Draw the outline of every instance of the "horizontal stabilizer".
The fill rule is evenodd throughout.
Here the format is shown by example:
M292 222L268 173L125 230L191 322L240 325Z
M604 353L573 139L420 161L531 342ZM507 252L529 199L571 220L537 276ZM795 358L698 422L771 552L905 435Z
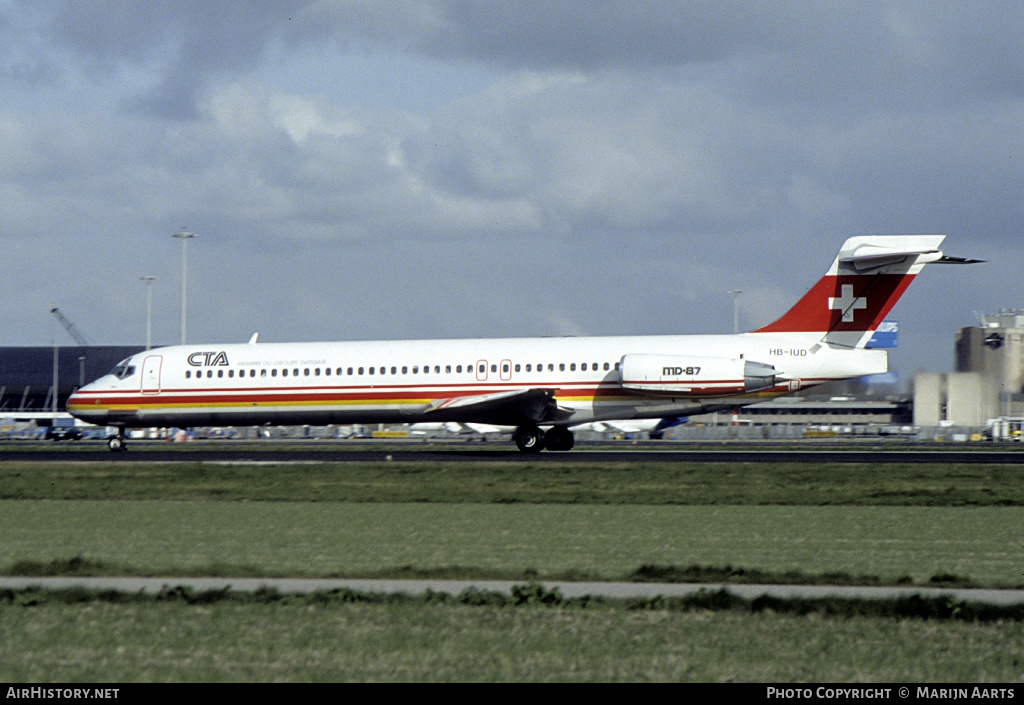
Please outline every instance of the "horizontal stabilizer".
M985 260L972 259L959 257L947 256L944 255L941 259L936 262L939 264L967 264L984 263Z

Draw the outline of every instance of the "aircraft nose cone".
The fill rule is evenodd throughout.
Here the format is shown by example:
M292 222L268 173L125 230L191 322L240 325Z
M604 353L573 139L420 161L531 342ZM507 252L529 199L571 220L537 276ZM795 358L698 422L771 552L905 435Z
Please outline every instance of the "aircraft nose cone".
M85 387L72 393L68 399L66 405L66 409L68 413L82 420L92 423L102 423L106 416L106 410L99 408L95 403L90 403L88 395L86 391L88 387Z

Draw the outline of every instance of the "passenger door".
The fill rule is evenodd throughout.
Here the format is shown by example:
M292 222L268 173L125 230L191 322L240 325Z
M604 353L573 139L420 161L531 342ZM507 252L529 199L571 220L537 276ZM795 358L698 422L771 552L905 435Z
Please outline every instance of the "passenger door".
M143 362L142 375L142 392L145 394L158 394L160 391L160 379L162 363L162 356L158 355L152 355L146 357Z

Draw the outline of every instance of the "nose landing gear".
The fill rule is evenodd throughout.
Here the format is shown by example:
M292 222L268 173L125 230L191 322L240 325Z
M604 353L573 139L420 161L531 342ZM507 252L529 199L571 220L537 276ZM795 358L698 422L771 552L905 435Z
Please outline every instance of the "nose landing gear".
M112 435L107 438L108 449L113 452L122 452L127 450L125 442L124 431L124 427L118 427L116 430L116 434Z

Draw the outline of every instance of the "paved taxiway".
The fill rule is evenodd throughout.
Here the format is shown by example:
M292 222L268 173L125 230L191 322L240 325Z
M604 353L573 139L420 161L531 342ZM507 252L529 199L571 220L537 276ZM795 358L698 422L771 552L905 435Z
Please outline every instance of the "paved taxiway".
M147 578L125 577L0 577L0 588L18 590L33 587L55 590L77 587L95 590L114 590L119 592L154 594L166 589L184 587L198 592L229 589L241 592L253 592L266 587L289 595L345 589L361 592L417 595L429 591L457 595L469 588L508 594L514 585L522 585L524 581L415 580L248 578L191 578L177 577ZM602 582L571 582L553 581L542 583L548 589L556 588L567 598L590 596L617 599L689 596L703 590L716 591L723 590L748 600L764 596L780 598L803 598L882 599L907 598L916 595L923 597L944 597L963 602L998 605L1024 604L1024 590L998 590L951 588L849 586L760 585Z

